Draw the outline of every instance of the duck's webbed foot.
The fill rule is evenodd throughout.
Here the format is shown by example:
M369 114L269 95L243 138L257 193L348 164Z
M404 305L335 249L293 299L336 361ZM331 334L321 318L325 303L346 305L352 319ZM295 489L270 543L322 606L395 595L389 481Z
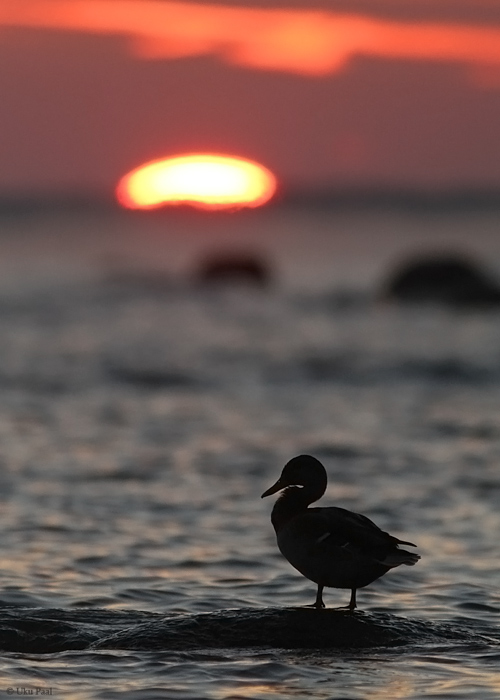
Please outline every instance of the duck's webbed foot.
M322 598L322 593L324 586L318 584L318 588L316 598L314 603L312 604L306 605L305 607L309 608L322 609L326 608Z
M335 608L337 610L347 610L348 612L352 612L357 608L356 599L356 589L351 589L351 597L348 605Z

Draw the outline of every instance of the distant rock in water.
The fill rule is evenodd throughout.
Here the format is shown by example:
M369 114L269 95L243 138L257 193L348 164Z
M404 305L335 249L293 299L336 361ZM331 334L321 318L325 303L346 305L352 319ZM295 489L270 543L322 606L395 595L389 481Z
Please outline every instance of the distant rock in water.
M214 255L206 259L200 266L196 275L196 281L203 285L243 283L264 287L269 285L271 281L271 272L267 263L259 257L253 254L248 254L231 253L227 254Z
M500 286L474 263L461 256L451 254L430 256L415 259L400 266L386 285L382 297L405 303L438 303L458 307L484 307L500 305Z

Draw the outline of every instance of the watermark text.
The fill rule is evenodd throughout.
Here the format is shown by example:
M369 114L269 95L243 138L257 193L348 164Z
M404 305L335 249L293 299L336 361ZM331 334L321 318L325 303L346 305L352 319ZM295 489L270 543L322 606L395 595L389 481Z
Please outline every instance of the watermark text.
M8 696L50 696L54 695L54 688L50 687L35 687L19 686L17 687L9 687L5 690Z

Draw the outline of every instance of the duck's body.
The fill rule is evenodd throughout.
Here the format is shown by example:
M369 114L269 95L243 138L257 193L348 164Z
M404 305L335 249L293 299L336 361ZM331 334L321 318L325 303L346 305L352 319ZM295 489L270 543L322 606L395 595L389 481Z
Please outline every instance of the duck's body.
M383 531L365 516L337 507L309 508L308 506L320 498L326 490L327 476L323 465L313 457L302 454L286 464L278 481L264 493L263 498L284 489L274 506L271 518L277 537L278 547L287 560L303 575L317 584L318 590L314 606L323 607L322 592L324 587L346 588L351 590L350 610L356 608L356 590L369 584L393 568L402 564L413 565L420 559L419 555L397 548L400 544L415 546L411 543L400 540Z

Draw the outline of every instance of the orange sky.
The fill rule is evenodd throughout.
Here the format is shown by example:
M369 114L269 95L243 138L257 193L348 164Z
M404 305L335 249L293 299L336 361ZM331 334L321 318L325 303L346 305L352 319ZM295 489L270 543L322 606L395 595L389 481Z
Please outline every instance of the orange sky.
M353 57L360 55L399 59L458 62L463 64L500 66L500 28L478 23L473 25L445 22L413 22L382 19L367 15L338 13L325 10L242 7L208 3L170 2L166 0L3 0L0 10L0 26L66 30L121 36L127 39L132 53L141 58L168 59L214 53L223 60L251 68L286 71L302 74L321 75L339 70Z
M223 4L145 0L2 0L0 7L0 63L10 69L0 74L0 152L8 166L0 176L0 189L36 188L44 174L46 187L108 186L108 180L142 161L191 149L226 151L259 160L297 184L385 183L500 185L499 127L500 121L500 7L490 0L397 0L302 3L298 0L246 4L241 0ZM95 158L108 152L106 166Z

